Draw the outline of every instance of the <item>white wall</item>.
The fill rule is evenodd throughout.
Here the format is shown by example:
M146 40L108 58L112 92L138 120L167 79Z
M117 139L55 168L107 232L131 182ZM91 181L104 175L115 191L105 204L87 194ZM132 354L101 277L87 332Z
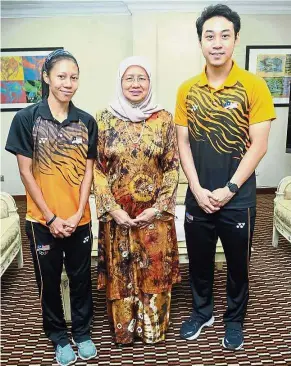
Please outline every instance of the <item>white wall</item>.
M132 54L146 55L152 63L154 87L158 102L164 105L169 111L174 112L177 89L181 82L200 72L204 62L197 39L195 25L198 13L136 13L131 17L126 15L81 17L2 20L2 47L30 47L63 46L74 54L80 64L81 76L81 84L75 99L75 103L82 108L93 114L100 108L106 106L113 94L115 87L115 77L118 64L124 58ZM245 67L245 53L246 45L270 45L291 44L291 15L242 15L241 41L235 52L235 59L241 67ZM276 108L277 120L273 122L270 138L269 151L258 167L258 186L275 187L283 176L291 175L291 154L285 154L288 108L284 108ZM23 194L23 190L18 174L15 158L10 154L3 151L10 123L14 113L2 112L1 154L2 162L1 174L5 175L3 189L13 194ZM21 43L18 34L22 34Z

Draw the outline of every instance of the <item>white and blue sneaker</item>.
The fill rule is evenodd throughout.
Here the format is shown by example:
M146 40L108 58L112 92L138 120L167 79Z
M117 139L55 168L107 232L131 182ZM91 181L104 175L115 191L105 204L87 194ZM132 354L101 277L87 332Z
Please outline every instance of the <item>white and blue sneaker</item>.
M226 327L225 337L222 340L222 344L224 348L235 351L239 350L243 347L244 341L243 333L242 331L242 327L230 328L232 327Z
M92 341L91 339L84 341L79 343L74 341L73 341L76 346L77 346L78 350L78 356L83 360L88 360L96 357L97 355L97 351L96 347Z
M195 318L196 317L191 316L189 319L183 322L180 331L180 338L188 340L192 340L196 339L200 335L201 331L204 327L211 327L214 322L214 318L213 316L207 321Z
M56 346L55 350L56 356L56 360L59 366L67 366L72 364L76 362L77 358L77 357L70 344L67 344L67 345L63 347L59 345Z

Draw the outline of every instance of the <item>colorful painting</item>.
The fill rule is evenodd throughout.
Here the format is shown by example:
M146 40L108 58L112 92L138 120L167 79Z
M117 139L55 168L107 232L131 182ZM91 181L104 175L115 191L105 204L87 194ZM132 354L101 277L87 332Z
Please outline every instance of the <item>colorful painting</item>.
M24 89L24 82L22 81L1 81L1 104L23 103L26 103L26 95Z
M287 153L291 153L291 94L290 92L289 106L288 121L287 130L286 147L286 151Z
M43 63L47 55L54 50L61 47L55 47L53 48L23 49L1 49L1 111L16 111L41 100L42 93L41 80L41 72Z
M285 68L286 56L282 55L258 55L257 60L257 68L256 73L260 76L265 77L269 77L273 76L275 77L284 76L285 72Z
M285 75L290 76L291 78L291 54L287 54L286 56L285 71Z
M291 46L287 46L247 46L246 61L246 69L256 74L265 80L273 97L275 107L276 106L288 106L290 93L291 71Z
M279 98L283 96L284 92L284 81L282 77L268 77L264 78L266 82L273 97L275 97Z

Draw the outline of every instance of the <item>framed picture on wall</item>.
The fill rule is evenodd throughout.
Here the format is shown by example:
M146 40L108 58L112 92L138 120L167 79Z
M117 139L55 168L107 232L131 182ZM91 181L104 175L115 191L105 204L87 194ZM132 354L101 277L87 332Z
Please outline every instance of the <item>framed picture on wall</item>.
M289 103L291 76L291 46L284 45L280 46L246 46L246 63L245 68L251 72L260 76L265 80L273 97L274 105L277 107L287 107Z
M286 151L287 153L291 153L291 94L290 92L289 104L288 121L287 129L286 146Z
M59 48L63 49L63 47L49 47L47 48L5 48L1 49L1 111L17 111L41 100L42 91L41 84L41 71L43 63L47 55L54 50Z

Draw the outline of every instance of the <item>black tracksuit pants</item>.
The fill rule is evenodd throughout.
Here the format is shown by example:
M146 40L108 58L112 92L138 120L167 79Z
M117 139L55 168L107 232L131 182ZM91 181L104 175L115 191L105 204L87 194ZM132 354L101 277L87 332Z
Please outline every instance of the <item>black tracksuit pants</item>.
M55 347L58 344L63 347L69 343L66 323L64 319L60 290L61 276L64 263L69 280L72 323L72 336L77 343L90 339L90 327L92 319L93 309L91 283L91 253L92 243L91 224L80 226L75 231L70 237L62 239L55 239L51 234L48 228L38 223L26 221L26 232L30 241L30 245L34 266L37 284L39 289L42 312L44 333L53 343Z
M217 212L213 214L207 214L198 206L196 207L186 208L185 221L184 225L185 229L187 249L189 258L189 271L190 281L193 298L193 316L206 321L211 318L213 311L213 286L216 244L219 236L221 240L226 259L227 267L227 309L224 315L224 321L226 326L230 325L235 328L242 325L246 313L249 294L249 262L251 251L251 245L255 222L256 211L255 207L244 209L234 209L222 208Z

